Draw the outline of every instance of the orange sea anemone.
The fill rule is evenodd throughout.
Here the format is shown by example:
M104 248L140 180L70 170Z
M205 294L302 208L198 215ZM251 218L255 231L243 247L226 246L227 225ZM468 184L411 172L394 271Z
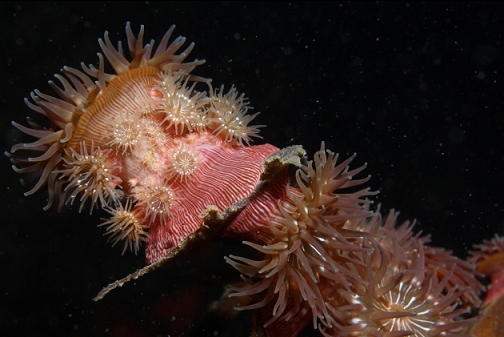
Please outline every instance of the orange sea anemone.
M504 330L503 311L504 313L504 238L496 234L491 240L485 240L480 244L474 246L475 250L471 252L471 256L468 261L476 265L480 277L491 281L487 287L483 303L479 309L480 315L480 319L470 326L467 332L476 337L495 336L500 336Z

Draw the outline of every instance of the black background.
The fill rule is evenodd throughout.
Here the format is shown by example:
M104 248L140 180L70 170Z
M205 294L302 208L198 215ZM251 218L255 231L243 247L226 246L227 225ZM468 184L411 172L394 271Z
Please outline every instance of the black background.
M146 40L159 40L172 23L177 25L175 36L183 35L197 44L189 59L207 59L207 63L195 70L195 74L213 79L214 86L235 84L240 92L245 92L259 115L255 123L268 125L254 143L268 142L280 147L301 143L312 155L324 140L327 147L345 156L358 153L354 166L368 162L367 173L372 175L369 186L382 192L374 199L386 210L393 208L401 211L401 220L418 218L417 230L432 234L432 244L453 250L463 258L475 243L504 231L503 160L504 95L503 58L504 7L496 3L351 2L309 3L217 2L213 3L99 2L4 2L0 4L1 143L3 151L24 138L10 124L11 119L22 123L31 112L22 101L35 88L52 95L47 82L64 65L78 68L81 62L97 64L98 40L107 29L113 41L125 40L124 25L130 20L135 34L144 23ZM143 266L143 257L128 253L121 257L119 247L110 248L97 225L104 213L79 214L77 207L67 207L55 217L43 211L47 195L26 196L6 157L0 165L2 219L0 227L0 336L212 336L215 330L222 336L247 335L250 313L242 313L237 321L222 330L203 320L209 302L220 297L221 285L236 274L221 258L240 247L227 241L218 241L201 252L124 286L97 303L90 300L103 286Z

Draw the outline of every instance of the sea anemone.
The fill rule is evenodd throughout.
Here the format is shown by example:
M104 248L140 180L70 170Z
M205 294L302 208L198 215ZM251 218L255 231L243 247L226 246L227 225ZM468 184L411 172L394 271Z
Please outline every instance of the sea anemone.
M119 241L124 240L124 244L122 254L126 251L128 247L137 254L140 247L141 242L145 241L148 234L145 230L147 226L143 225L143 220L138 211L132 210L132 203L131 199L127 199L124 205L119 202L116 207L105 207L104 209L111 215L111 219L101 219L106 221L99 225L97 227L107 226L105 235L110 235L108 242L109 241L113 241L112 246L115 246Z
M416 248L416 239L420 240L423 244L425 278L433 271L432 279L435 285L447 277L445 284L444 293L449 292L451 288L467 289L463 293L460 299L467 307L476 307L480 305L479 294L483 288L481 284L477 278L478 274L475 264L458 258L444 248L434 247L429 246L430 236L421 236L421 232L416 233L412 232L416 222L405 221L397 227L399 213L392 208L382 223L382 218L380 212L380 204L375 211L378 216L368 221L349 221L346 227L355 230L365 231L376 235L375 239L381 247L385 249L393 260L392 264L397 265L401 261L408 261L412 259L412 255ZM449 272L453 266L453 271Z
M106 31L104 40L98 39L103 52L115 71L115 74L105 73L103 55L98 53L99 61L98 67L82 65L84 72L65 66L62 71L66 78L60 75L55 75L61 84L61 88L50 80L50 85L60 98L51 97L36 90L30 95L34 103L26 99L26 104L33 110L49 119L50 127L44 127L28 119L29 128L13 122L14 126L24 133L38 139L31 143L21 143L13 146L10 153L6 153L13 163L14 170L19 173L34 173L36 177L32 189L24 194L30 195L41 189L46 183L49 193L49 201L44 209L55 207L60 208L66 198L63 184L58 178L62 168L63 158L67 152L72 157L72 149L77 152L84 140L88 147L92 143L103 149L106 142L112 142L108 145L122 148L122 152L133 144L136 130L122 134L120 122L119 129L115 128L117 115L128 105L127 111L149 111L152 101L148 89L144 95L141 89L150 73L156 75L169 69L179 74L188 74L198 65L203 64L204 60L182 63L195 44L192 44L179 55L175 54L185 42L185 38L179 37L168 45L174 26L166 33L153 55L153 42L143 45L143 25L137 38L135 37L128 21L126 25L127 43L132 60L127 60L123 55L123 50L120 42L117 49L113 46ZM116 88L122 87L112 92L106 90L111 81L122 74L126 75L118 81ZM136 83L127 85L132 76L136 78ZM119 138L127 142L123 145L119 145ZM97 79L96 84L90 77Z
M485 307L493 301L504 294L504 238L496 234L491 240L485 240L480 244L475 246L475 250L471 252L471 257L467 260L476 265L481 277L485 276L491 279L491 283L488 288L482 307Z
M471 252L471 256L469 260L474 263L479 263L485 260L486 258L495 254L499 254L504 253L504 237L498 236L500 235L495 235L492 239L488 240L484 240L483 243L474 246L475 250Z
M447 251L427 246L428 237L420 237L420 233L414 235L412 231L414 224L407 221L397 226L398 212L391 210L383 223L379 205L376 211L377 216L365 221L361 219L347 222L347 228L368 232L375 236L361 240L361 247L373 248L371 254L359 256L363 264L345 265L357 273L368 285L356 284L350 292L340 287L327 287L324 292L327 304L331 308L332 318L327 326L320 326L325 336L338 335L349 335L384 336L392 334L396 336L460 336L463 329L472 320L457 320L459 316L469 310L467 303L473 305L477 304L477 295L481 286L475 277L469 273L474 270L474 266L456 258Z
M479 310L480 315L478 321L471 325L467 332L473 336L501 336L504 329L504 323L502 319L504 307L504 238L496 234L492 239L483 241L482 243L474 246L475 250L471 252L468 262L476 264L479 275L482 279L486 278L485 283L490 282L487 288L483 302Z
M186 37L177 37L169 46L168 43L175 28L173 24L162 38L153 56L152 55L154 40L144 46L143 41L144 27L142 24L137 38L132 31L129 21L126 25L127 44L131 57L131 61L127 60L124 56L121 42L118 43L118 49L115 48L109 38L108 30L105 33L103 42L102 38L98 40L100 46L107 59L115 71L115 74L109 74L104 72L103 56L99 55L100 60L98 69L91 65L87 68L83 63L82 66L86 73L91 76L98 79L101 90L104 90L107 86L116 76L127 72L132 69L147 67L153 67L167 72L169 68L174 72L182 72L188 74L197 66L203 64L205 60L198 60L191 62L183 62L193 48L195 43L191 43L184 51L179 54L175 54L182 46L186 42Z
M159 82L156 88L160 93L161 99L156 100L158 106L158 110L164 118L162 122L166 123L168 128L173 128L176 134L182 134L185 130L192 131L203 126L202 119L206 118L206 113L204 107L208 100L205 92L198 92L194 90L195 82L192 86L188 87L188 77L182 72L172 74L171 69L167 73L163 73Z
M426 239L412 233L413 224L406 222L396 228L397 212L391 211L383 224L379 209L374 212L369 211L370 202L364 197L376 194L367 189L344 193L346 189L369 179L351 180L352 176L360 172L364 167L349 171L348 165L354 156L338 165L336 154L325 150L324 144L315 155L314 160L296 172L296 184L299 189L290 187L289 199L277 202L278 213L267 220L273 239L267 244L243 242L263 254L263 259L256 260L232 255L225 260L243 274L243 279L250 283L249 287L234 288L233 296L254 296L256 303L236 309L260 309L266 329L271 336L289 331L289 336L295 336L308 322L306 315L310 315L314 326L325 336L455 336L470 322L453 319L468 310L460 306L464 293L471 291L470 284L474 279L455 285L470 266L456 260L447 252L436 260L434 255L437 251L423 245ZM441 261L452 264L446 266L441 267ZM426 259L425 248L431 255Z
M174 190L163 180L161 180L150 177L146 179L142 184L137 186L132 189L132 194L135 201L138 206L144 208L145 218L149 226L152 222L157 221L164 225L171 218L176 198Z
M214 126L214 133L222 137L225 142L231 142L232 139L243 145L243 141L248 145L251 140L250 137L262 137L258 135L260 127L264 127L264 125L249 126L248 124L260 113L252 115L247 115L248 110L253 108L249 106L248 100L243 94L239 95L235 87L231 87L228 93L224 95L224 86L222 85L219 90L210 88L210 94L211 106L209 109L209 120Z
M373 252L364 258L365 265L354 265L361 276L366 281L366 285L356 284L350 293L340 287L327 288L324 292L326 304L330 309L332 315L325 327L320 326L324 336L332 336L336 335L349 336L357 335L362 336L404 336L411 335L424 337L441 335L446 336L458 336L463 327L467 325L468 320L453 320L466 310L457 310L457 299L466 291L454 288L444 294L444 288L455 267L451 268L449 274L438 283L432 281L433 271L426 276L423 265L424 261L423 242L416 240L411 261L403 261L398 265L394 265L387 252L374 240L363 240L364 247L373 247Z
M75 69L64 67L63 72L72 84L60 75L55 75L62 85L63 89L52 82L48 82L60 98L56 98L42 93L36 90L30 94L34 104L25 98L25 103L33 110L48 118L51 123L50 127L41 126L29 118L26 119L30 127L23 126L15 122L11 123L22 132L39 140L31 143L21 143L13 146L10 153L5 153L12 161L14 170L18 173L35 173L34 187L24 195L30 195L36 192L47 183L49 195L49 201L44 209L48 209L55 205L60 208L62 204L61 185L57 180L57 175L53 172L61 168L62 158L65 147L73 135L78 121L88 105L93 102L98 90L96 85L83 73ZM17 151L28 151L20 154Z
M83 141L78 152L70 148L71 153L67 153L63 159L65 163L63 169L57 172L61 175L59 179L64 179L66 187L65 191L71 192L68 200L72 205L79 195L80 204L79 213L84 206L85 202L89 199L91 203L90 212L95 208L108 206L112 201L118 201L121 194L115 188L121 188L121 179L119 178L122 168L121 158L111 149L102 150L98 147L91 146L89 153Z
M276 321L285 322L302 313L306 301L312 314L313 326L317 327L317 321L325 321L330 317L330 313L324 302L320 286L326 280L331 280L349 290L350 285L361 280L352 270L342 266L340 262L349 260L347 255L338 252L364 252L368 250L353 243L355 238L368 236L368 233L354 231L342 228L349 219L367 218L373 214L364 207L370 202L361 198L376 194L368 189L345 193L343 189L355 186L366 180L352 180L353 175L359 173L365 166L349 172L348 165L354 156L337 165L338 156L330 151L326 151L323 142L320 150L315 155L315 160L296 172L296 182L299 189L292 189L287 200L277 202L278 209L277 215L267 221L274 240L265 246L249 242L244 243L265 254L264 259L256 261L236 256L231 256L225 260L242 273L252 285L238 290L230 296L244 296L257 295L260 301L239 310L265 307L270 302L275 302L270 320L265 323L266 328Z
M171 161L170 162L171 164L169 169L167 175L174 177L174 179L181 181L181 182L191 176L195 171L203 159L200 153L195 148L187 144L183 143L174 149L170 157Z
M122 155L130 153L135 146L138 142L140 138L142 131L142 127L141 123L140 114L131 114L124 112L118 114L115 120L114 126L111 132L112 138L106 145L110 146L116 149L116 151Z

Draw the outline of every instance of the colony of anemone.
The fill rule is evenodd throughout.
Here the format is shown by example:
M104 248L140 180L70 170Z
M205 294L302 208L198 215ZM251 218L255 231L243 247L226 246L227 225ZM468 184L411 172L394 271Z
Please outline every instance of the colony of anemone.
M266 220L274 238L267 244L245 243L263 254L261 261L232 255L225 260L243 274L249 286L234 289L232 296L255 296L256 302L238 309L261 309L267 332L272 336L287 332L295 336L308 320L325 336L389 336L391 331L396 336L458 336L469 320L453 320L468 310L463 304L463 295L467 294L478 303L479 283L474 276L474 267L444 251L439 254L447 263L435 265L431 250L437 249L425 245L427 238L420 238L412 232L413 226L407 222L395 229L398 213L392 211L382 224L380 212L369 212L369 200L364 197L376 194L367 189L348 191L349 187L361 184L368 179L352 180L364 167L349 171L348 166L353 157L337 165L337 156L322 147L313 161L296 172L297 189L291 187L287 203L278 202L277 214ZM449 271L439 271L441 265Z
M214 89L207 80L191 73L202 61L184 62L194 45L177 54L186 39L180 36L168 45L174 27L168 31L154 51L154 40L143 46L143 26L136 38L128 22L126 29L130 59L125 56L121 43L114 47L107 34L99 43L115 74L106 73L102 53L97 67L82 65L83 71L64 66L62 75L55 75L61 85L50 83L58 98L35 91L27 103L31 109L49 119L51 125L43 126L28 118L28 126L12 123L20 131L37 139L33 142L16 144L8 154L17 172L35 175L32 189L25 194L32 194L47 186L50 198L46 208L61 209L64 203L80 203L79 207L102 208L111 215L101 225L114 245L123 241L123 253L128 249L138 252L142 243L146 242L146 258L149 263L157 262L206 225L202 219L210 212L217 213L232 209L236 211L222 235L241 239L259 253L257 259L232 255L225 260L241 273L246 285L234 287L232 296L252 296L252 304L237 309L258 309L269 336L294 336L309 323L324 336L460 336L468 320L460 319L460 315L478 304L481 286L474 276L474 264L457 259L445 250L428 246L428 238L414 234L409 222L396 227L397 215L393 210L383 222L379 208L371 212L373 190L359 187L370 178L354 179L366 166L349 169L353 156L338 163L339 156L322 146L312 161L298 160L294 174L281 167L270 179L264 176L265 162L280 150L269 144L249 145L261 126L249 125L257 114L249 115L249 100L234 87Z
M105 74L103 57L100 53L98 67L82 65L84 72L64 66L63 73L66 77L55 75L62 87L50 82L59 99L37 91L31 96L34 103L26 101L30 108L48 118L52 124L46 128L28 120L30 128L13 122L19 130L38 139L34 142L15 145L7 155L11 157L16 171L22 173L33 173L39 176L33 181L34 187L27 194L32 194L47 185L50 197L46 209L53 208L60 209L64 203L80 202L80 211L84 208L87 200L90 208L106 208L112 216L105 224L113 223L114 231L123 231L123 235L114 232L114 244L119 240L126 240L125 247L138 247L142 240L142 235L135 234L156 226L163 226L171 219L181 201L189 199L198 187L196 176L198 171L207 170L213 154L240 147L258 132L258 126L248 126L254 117L246 114L250 108L247 99L233 87L226 93L224 87L214 90L207 80L190 75L191 69L205 61L183 62L193 45L178 55L175 54L185 41L181 36L168 45L173 26L167 33L152 56L153 42L143 46L143 27L137 39L128 24L126 29L132 61L125 60L120 42L116 50L106 33L105 41L99 40L103 52L117 74ZM127 225L120 225L126 211L130 209L140 221L127 220ZM191 78L205 83L210 92L195 90L196 84ZM223 208L233 202L227 200L221 204L212 202ZM245 197L251 188L239 194ZM210 153L205 160L204 152ZM131 226L140 226L132 231Z

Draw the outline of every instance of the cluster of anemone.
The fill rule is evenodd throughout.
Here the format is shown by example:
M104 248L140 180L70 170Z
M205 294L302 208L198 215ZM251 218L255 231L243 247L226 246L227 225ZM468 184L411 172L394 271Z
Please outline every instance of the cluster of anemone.
M288 200L278 200L278 213L267 221L273 238L268 244L244 243L258 251L263 259L256 260L232 255L225 260L241 273L248 286L236 288L231 296L253 296L256 300L251 304L237 309L260 309L268 334L273 335L287 331L293 336L310 321L325 336L458 336L469 321L455 319L468 310L463 302L476 302L481 287L475 278L473 265L459 260L446 251L438 252L439 258L434 258L436 248L426 246L427 238L412 233L413 224L406 222L396 228L398 214L392 210L384 222L378 210L369 212L369 202L366 197L375 194L367 189L353 191L348 189L368 179L355 180L351 178L365 167L349 171L348 166L353 157L337 165L337 156L323 148L315 155L315 160L296 172L296 188L290 188Z
M194 145L194 135L209 133L219 142L231 148L248 144L253 136L257 137L258 127L248 125L256 115L248 116L248 102L233 86L226 95L223 88L214 91L206 79L192 75L191 71L205 60L184 61L195 44L190 44L185 50L179 51L186 41L181 36L169 43L174 27L170 28L154 50L154 40L144 45L143 41L144 27L135 37L128 22L126 26L127 44L131 60L125 58L121 42L115 48L107 33L99 42L104 55L98 54L99 62L97 66L81 64L83 71L68 67L62 68L63 75L54 75L61 85L49 82L58 97L53 97L36 90L31 95L32 102L25 100L28 107L50 120L48 128L28 119L28 127L12 122L18 130L35 138L34 142L16 144L6 155L10 157L16 172L29 174L34 178L31 189L26 195L32 194L47 186L49 193L49 201L45 209L61 209L64 203L80 203L79 212L88 204L92 208L105 208L109 211L116 209L110 220L114 235L114 243L124 239L129 247L137 251L138 239L133 246L127 242L130 234L119 235L117 231L127 232L125 222L131 224L134 220L120 220L133 209L136 217L141 215L142 231L137 231L140 238L154 221L165 225L170 216L176 195L176 188L171 183L178 185L188 182L203 159ZM110 63L115 73L105 73L105 58ZM196 85L208 85L209 96L205 90L196 90ZM157 185L145 184L146 181L158 181ZM108 90L113 81L114 89ZM172 147L171 151L163 150Z
M36 177L29 195L47 185L49 192L48 208L61 208L65 201L69 203L80 202L79 212L88 204L91 209L102 208L111 215L101 224L113 245L123 242L123 253L128 249L137 253L142 242L153 240L147 247L148 260L155 261L191 233L188 222L201 226L201 214L207 209L220 209L213 202L219 201L224 209L255 195L229 227L249 238L244 243L257 251L259 260L231 255L226 261L239 271L247 285L234 288L233 296L252 296L256 301L239 309L258 309L269 335L295 335L309 322L325 336L461 336L461 330L469 321L458 319L468 308L478 306L481 285L475 277L474 263L490 268L486 255L503 259L504 244L500 237L484 244L469 263L459 260L446 250L428 246L429 239L413 233L414 222L396 226L398 213L391 211L384 221L378 208L372 212L370 197L378 193L358 187L370 178L354 179L367 165L352 169L348 168L355 155L338 163L339 156L326 149L324 143L312 160L297 170L290 184L287 172L270 185L280 189L280 193L272 188L262 195L255 193L263 172L265 158L279 150L268 144L252 148L248 147L262 125L249 125L258 114L252 114L248 99L234 87L214 89L207 80L190 74L192 70L205 61L184 62L193 45L178 53L186 39L181 36L168 45L174 26L167 32L155 51L153 42L143 45L143 26L136 38L128 23L126 27L127 44L132 60L125 58L121 44L114 48L107 33L99 43L115 74L105 73L104 57L100 53L98 66L83 66L84 72L68 67L63 67L63 76L55 75L61 85L49 82L59 98L49 96L36 90L26 102L31 109L50 120L47 128L29 119L28 126L12 123L22 132L37 139L31 143L16 144L8 154L19 173L28 173ZM258 222L250 225L237 222L240 217ZM209 92L199 90L205 81Z

